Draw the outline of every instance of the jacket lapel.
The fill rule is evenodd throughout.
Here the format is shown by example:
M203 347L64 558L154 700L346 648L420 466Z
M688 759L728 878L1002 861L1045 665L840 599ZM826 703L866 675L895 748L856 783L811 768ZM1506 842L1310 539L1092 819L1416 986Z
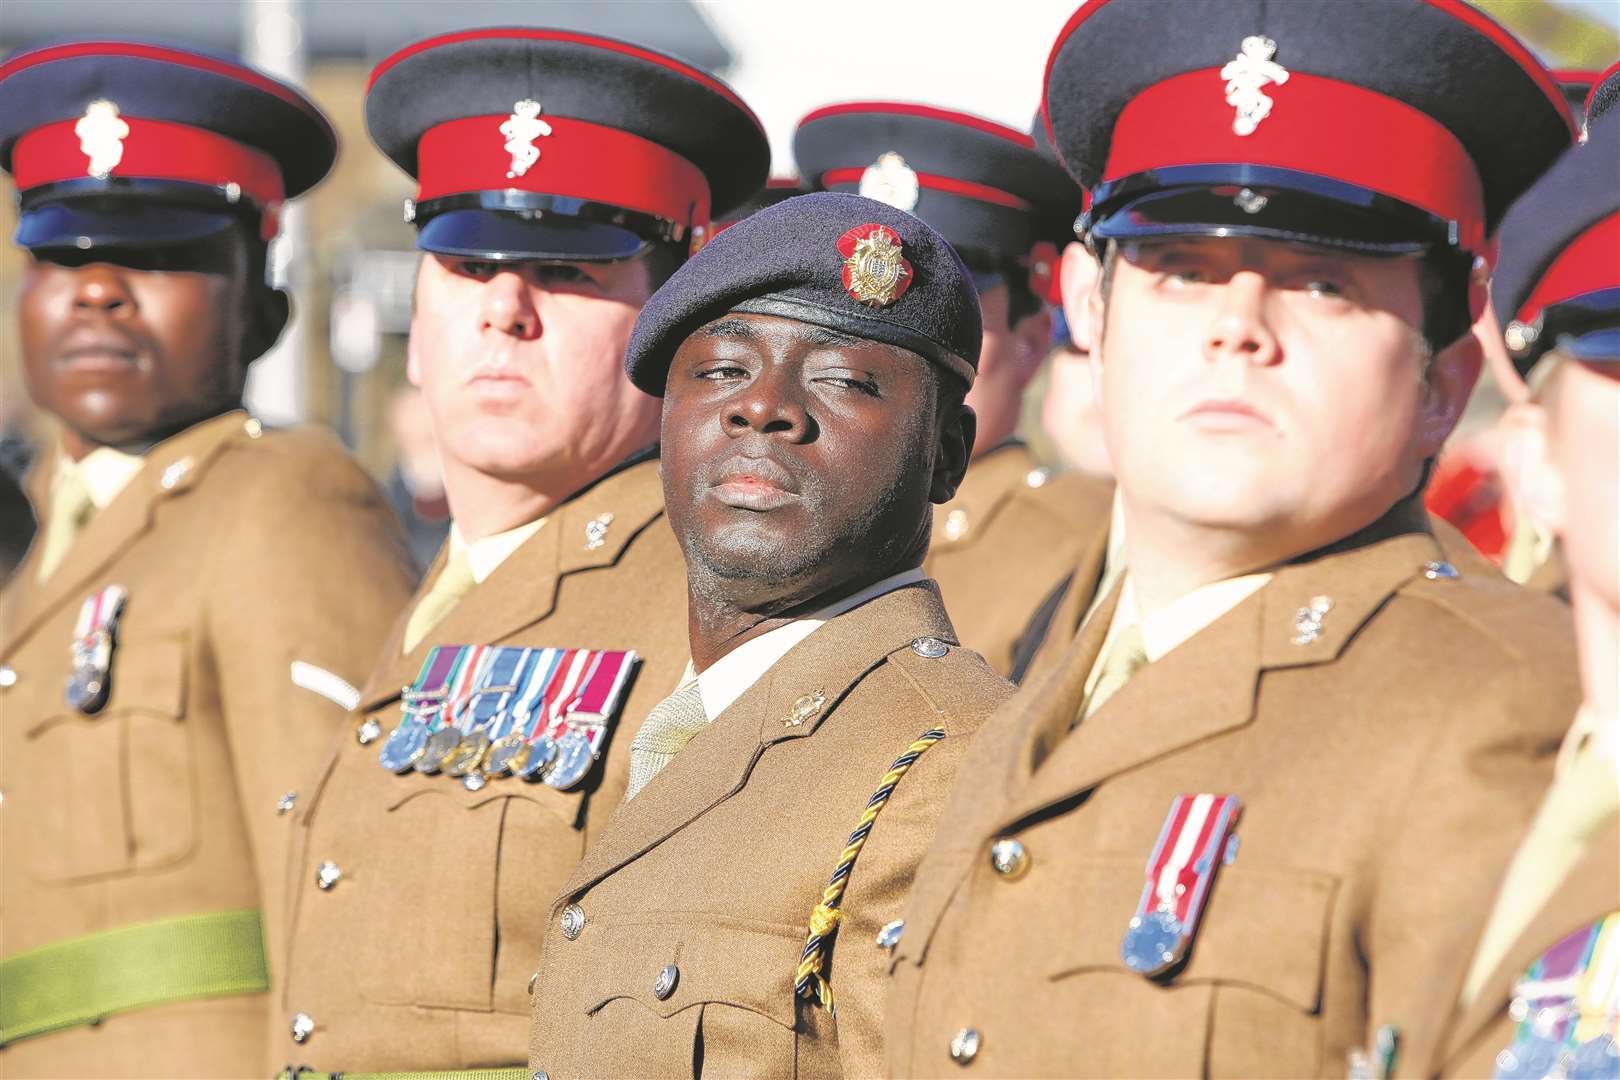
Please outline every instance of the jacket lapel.
M26 639L40 623L67 603L78 603L94 587L104 583L93 580L150 527L161 502L181 496L196 486L233 434L241 432L245 414L238 410L201 422L148 450L143 467L105 509L96 512L77 537L51 576L43 583L36 581L35 570L40 548L39 543L13 577L14 607L7 605L7 640L13 645ZM47 517L51 475L42 469L35 493L41 521ZM58 450L47 450L50 472L54 472Z
M932 582L892 590L828 622L787 653L729 708L698 734L653 783L618 808L604 834L590 850L565 887L562 898L576 895L662 842L741 789L760 753L772 743L811 736L853 685L887 656L920 636L934 636L955 643L955 635ZM807 694L825 697L821 709L799 723L792 723L795 702Z
M1442 1063L1452 1062L1490 1026L1493 1020L1507 1008L1514 984L1540 955L1565 936L1620 909L1620 816L1615 816L1594 837L1585 854L1507 950L1471 1004L1455 1018L1446 1041ZM1450 999L1455 1002L1464 974L1460 972Z

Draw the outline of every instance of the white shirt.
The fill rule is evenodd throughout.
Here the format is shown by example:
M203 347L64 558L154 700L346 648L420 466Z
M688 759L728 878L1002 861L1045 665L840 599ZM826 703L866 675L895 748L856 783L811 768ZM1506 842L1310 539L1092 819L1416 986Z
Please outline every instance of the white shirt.
M760 679L768 670L794 647L830 620L893 590L926 580L924 570L917 568L887 577L831 605L742 643L717 660L697 676L705 711L711 721L717 718Z
M60 461L57 476L61 475L62 470L77 470L83 478L92 503L97 511L105 510L145 465L145 457L128 454L108 447L99 447L77 462L63 455Z
M470 543L465 540L456 524L451 522L449 557L465 553L475 582L481 584L519 547L542 527L547 519L543 517L512 529L485 537Z

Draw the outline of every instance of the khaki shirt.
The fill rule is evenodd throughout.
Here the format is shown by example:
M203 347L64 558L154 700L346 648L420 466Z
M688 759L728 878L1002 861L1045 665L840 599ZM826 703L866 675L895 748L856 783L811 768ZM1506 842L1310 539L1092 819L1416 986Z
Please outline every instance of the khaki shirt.
M1411 1036L1432 1015L1436 990L1423 978L1447 958L1462 964L1493 898L1493 887L1550 774L1552 756L1579 697L1569 624L1559 604L1492 577L1446 577L1420 509L1407 502L1351 545L1279 568L1268 584L1131 679L1094 714L1070 731L1117 598L1116 589L1056 665L988 721L975 743L972 770L954 792L909 901L887 1004L888 1072L899 1076L955 1073L951 1042L967 1028L978 1034L977 1051L959 1075L1344 1076L1348 1054L1389 1023ZM1234 861L1219 868L1187 962L1156 981L1135 974L1121 962L1120 944L1145 888L1147 862L1177 795L1230 794L1242 800ZM1021 876L993 868L988 849L1002 837L1022 844ZM1302 615L1319 596L1332 601L1312 633L1301 634Z
M934 509L932 537L925 570L938 582L950 617L962 636L964 646L980 653L1003 676L1011 671L1015 646L1036 609L1072 571L1081 553L1108 530L1113 485L1078 473L1058 474L1040 466L1023 442L1007 441L973 461L953 501Z
M874 942L881 927L896 918L954 772L966 758L969 732L1012 690L973 653L957 648L926 656L954 635L932 584L898 588L830 621L789 651L618 812L551 908L533 1001L529 1067L555 1078L626 1076L876 1076L882 1072L880 1004L886 953ZM947 732L899 781L851 871L827 969L838 1016L794 995L809 920L868 801L897 757L933 726ZM573 904L583 913L583 927L572 940L563 933L564 914Z
M410 588L411 569L396 522L376 486L328 435L309 430L267 433L235 411L194 426L149 450L145 466L88 522L49 579L36 583L37 548L1 594L0 695L0 837L0 935L6 955L100 931L187 914L260 908L271 952L286 937L280 889L290 819L276 812L281 795L307 785L347 708L293 682L291 667L298 661L358 685ZM0 1050L0 1075L242 1076L261 1073L270 997L260 994L154 1006L21 1041ZM69 648L81 602L94 591L112 584L129 591L113 649L109 700L99 712L85 716L64 705L63 688L72 668ZM51 488L43 471L31 480L36 501Z
M688 657L684 562L664 515L657 460L642 460L616 471L553 511L541 527L458 602L409 654L400 655L404 626L415 601L406 606L316 786L300 801L289 899L295 929L270 1044L270 1066L306 1064L322 1072L441 1070L522 1064L527 1046L529 976L534 972L549 905L624 794L630 741L649 709L669 692ZM429 651L437 644L635 649L642 661L601 760L578 787L564 791L514 778L495 779L475 793L449 777L388 773L377 761L383 738L362 746L356 735L367 718L379 720L384 736L398 724L400 689L413 681ZM317 869L330 861L343 875L329 890L317 887ZM301 1045L290 1036L296 1015L310 1017L314 1030ZM443 552L423 580L425 593L445 562Z

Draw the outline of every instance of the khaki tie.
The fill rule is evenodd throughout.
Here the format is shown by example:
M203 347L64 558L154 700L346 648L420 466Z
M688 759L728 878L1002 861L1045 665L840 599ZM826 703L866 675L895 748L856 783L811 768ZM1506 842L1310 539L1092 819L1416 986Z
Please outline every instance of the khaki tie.
M1584 745L1577 748L1547 793L1500 886L1496 904L1481 938L1462 990L1462 1004L1471 1003L1484 988L1484 980L1489 977L1519 935L1579 861L1599 827L1620 808L1620 780L1614 761L1598 749L1595 739L1587 738ZM1585 733L1571 732L1577 738Z
M432 586L413 611L407 624L403 644L403 653L408 655L476 583L470 561L465 551L460 551L450 557Z
M708 726L710 722L704 707L698 682L695 675L651 710L631 744L626 800L631 798L668 765L696 734Z
M1081 711L1080 720L1088 718L1129 681L1138 670L1148 663L1140 624L1132 623L1123 628L1112 643L1105 658L1098 678Z
M88 486L80 466L64 462L52 486L50 509L43 537L40 561L38 565L37 581L44 582L59 565L79 532L93 514L94 506Z

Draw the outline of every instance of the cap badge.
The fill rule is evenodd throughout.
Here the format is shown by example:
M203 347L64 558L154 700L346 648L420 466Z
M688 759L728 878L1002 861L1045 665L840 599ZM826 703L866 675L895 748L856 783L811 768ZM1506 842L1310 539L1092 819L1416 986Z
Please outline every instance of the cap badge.
M532 142L537 138L552 135L552 126L539 117L543 106L530 98L515 102L511 116L500 125L500 134L506 138L504 149L511 155L511 165L506 177L510 179L523 176L540 158L541 152Z
M913 211L919 199L919 181L916 173L899 153L891 151L881 154L875 162L863 171L858 189L859 194L907 212Z
M1225 82L1225 101L1236 110L1233 129L1238 136L1251 135L1270 113L1275 102L1263 92L1266 86L1286 84L1290 73L1271 59L1277 52L1277 42L1264 36L1252 35L1243 39L1238 55L1222 67L1219 75Z
M80 150L88 156L87 173L91 177L104 180L121 161L123 154L123 141L130 133L130 126L121 118L118 106L109 100L102 99L90 102L83 117L76 122L73 132L80 138Z
M903 256L903 245L899 237L887 227L877 223L867 223L853 228L842 235L837 244L838 251L845 259L842 270L843 284L849 295L864 306L883 307L896 301L908 289L913 277L912 267Z

